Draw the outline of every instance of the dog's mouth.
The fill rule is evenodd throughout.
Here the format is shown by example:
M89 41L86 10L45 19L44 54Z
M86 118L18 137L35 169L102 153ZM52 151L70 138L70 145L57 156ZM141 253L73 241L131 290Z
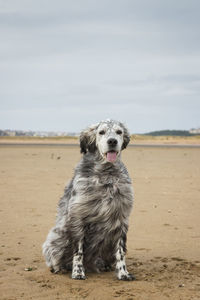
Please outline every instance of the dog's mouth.
M105 154L106 158L107 161L112 163L116 161L118 152L117 152L113 150L109 151Z

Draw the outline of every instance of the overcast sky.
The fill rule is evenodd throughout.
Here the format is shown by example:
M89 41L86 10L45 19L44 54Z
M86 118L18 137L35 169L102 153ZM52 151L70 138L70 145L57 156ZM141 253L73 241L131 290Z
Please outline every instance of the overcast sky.
M193 127L200 127L200 0L192 0L73 0L0 0L0 129L10 129L68 131L78 132L90 124L106 118L117 119L126 123L132 133L140 133L165 129L189 129Z

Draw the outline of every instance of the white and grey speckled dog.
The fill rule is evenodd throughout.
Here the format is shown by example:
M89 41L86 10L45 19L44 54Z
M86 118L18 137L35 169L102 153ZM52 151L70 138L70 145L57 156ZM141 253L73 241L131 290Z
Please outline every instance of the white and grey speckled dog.
M116 263L117 277L121 280L133 280L134 276L128 273L125 262L126 244L126 238L128 227L128 220L133 203L133 194L131 182L125 166L121 161L120 154L122 150L126 148L130 139L128 131L122 123L108 119L90 127L81 133L80 138L80 145L83 156L75 171L74 177L65 189L64 194L59 203L56 225L51 229L43 246L43 251L46 261L52 272L62 272L68 270L72 270L72 279L85 279L85 270L109 270L115 262Z

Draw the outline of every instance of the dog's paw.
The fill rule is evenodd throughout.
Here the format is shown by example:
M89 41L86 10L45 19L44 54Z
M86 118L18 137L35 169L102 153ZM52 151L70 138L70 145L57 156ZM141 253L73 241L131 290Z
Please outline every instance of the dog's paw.
M85 280L86 278L84 268L82 264L77 264L79 265L75 265L72 270L72 279L79 280Z
M111 265L105 265L104 271L107 272L111 272L113 269Z
M59 268L55 268L51 267L50 270L51 273L55 274L59 274L60 273L60 269Z
M127 274L119 274L118 277L119 280L128 281L132 281L136 279L137 278L133 277L135 276L129 273L125 273Z
M51 273L56 274L66 274L68 270L66 268L62 268L58 269L59 268L55 269L52 267L50 270Z
M85 280L86 278L85 274L75 274L77 275L73 274L72 277L72 279L77 280Z

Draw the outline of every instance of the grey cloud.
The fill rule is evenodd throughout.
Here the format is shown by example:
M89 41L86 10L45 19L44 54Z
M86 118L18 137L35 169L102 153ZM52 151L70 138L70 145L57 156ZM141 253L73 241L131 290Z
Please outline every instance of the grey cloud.
M200 84L200 59L199 54L200 44L200 24L199 16L200 2L195 0L169 1L152 0L140 1L124 0L80 1L55 1L51 0L31 1L23 0L15 1L0 1L0 32L1 36L0 63L1 72L0 77L0 127L14 127L39 126L43 129L54 128L62 130L61 126L68 126L70 131L78 130L82 125L107 117L113 117L126 120L133 131L147 131L157 128L185 128L199 126L198 116ZM58 119L58 123L49 120Z

